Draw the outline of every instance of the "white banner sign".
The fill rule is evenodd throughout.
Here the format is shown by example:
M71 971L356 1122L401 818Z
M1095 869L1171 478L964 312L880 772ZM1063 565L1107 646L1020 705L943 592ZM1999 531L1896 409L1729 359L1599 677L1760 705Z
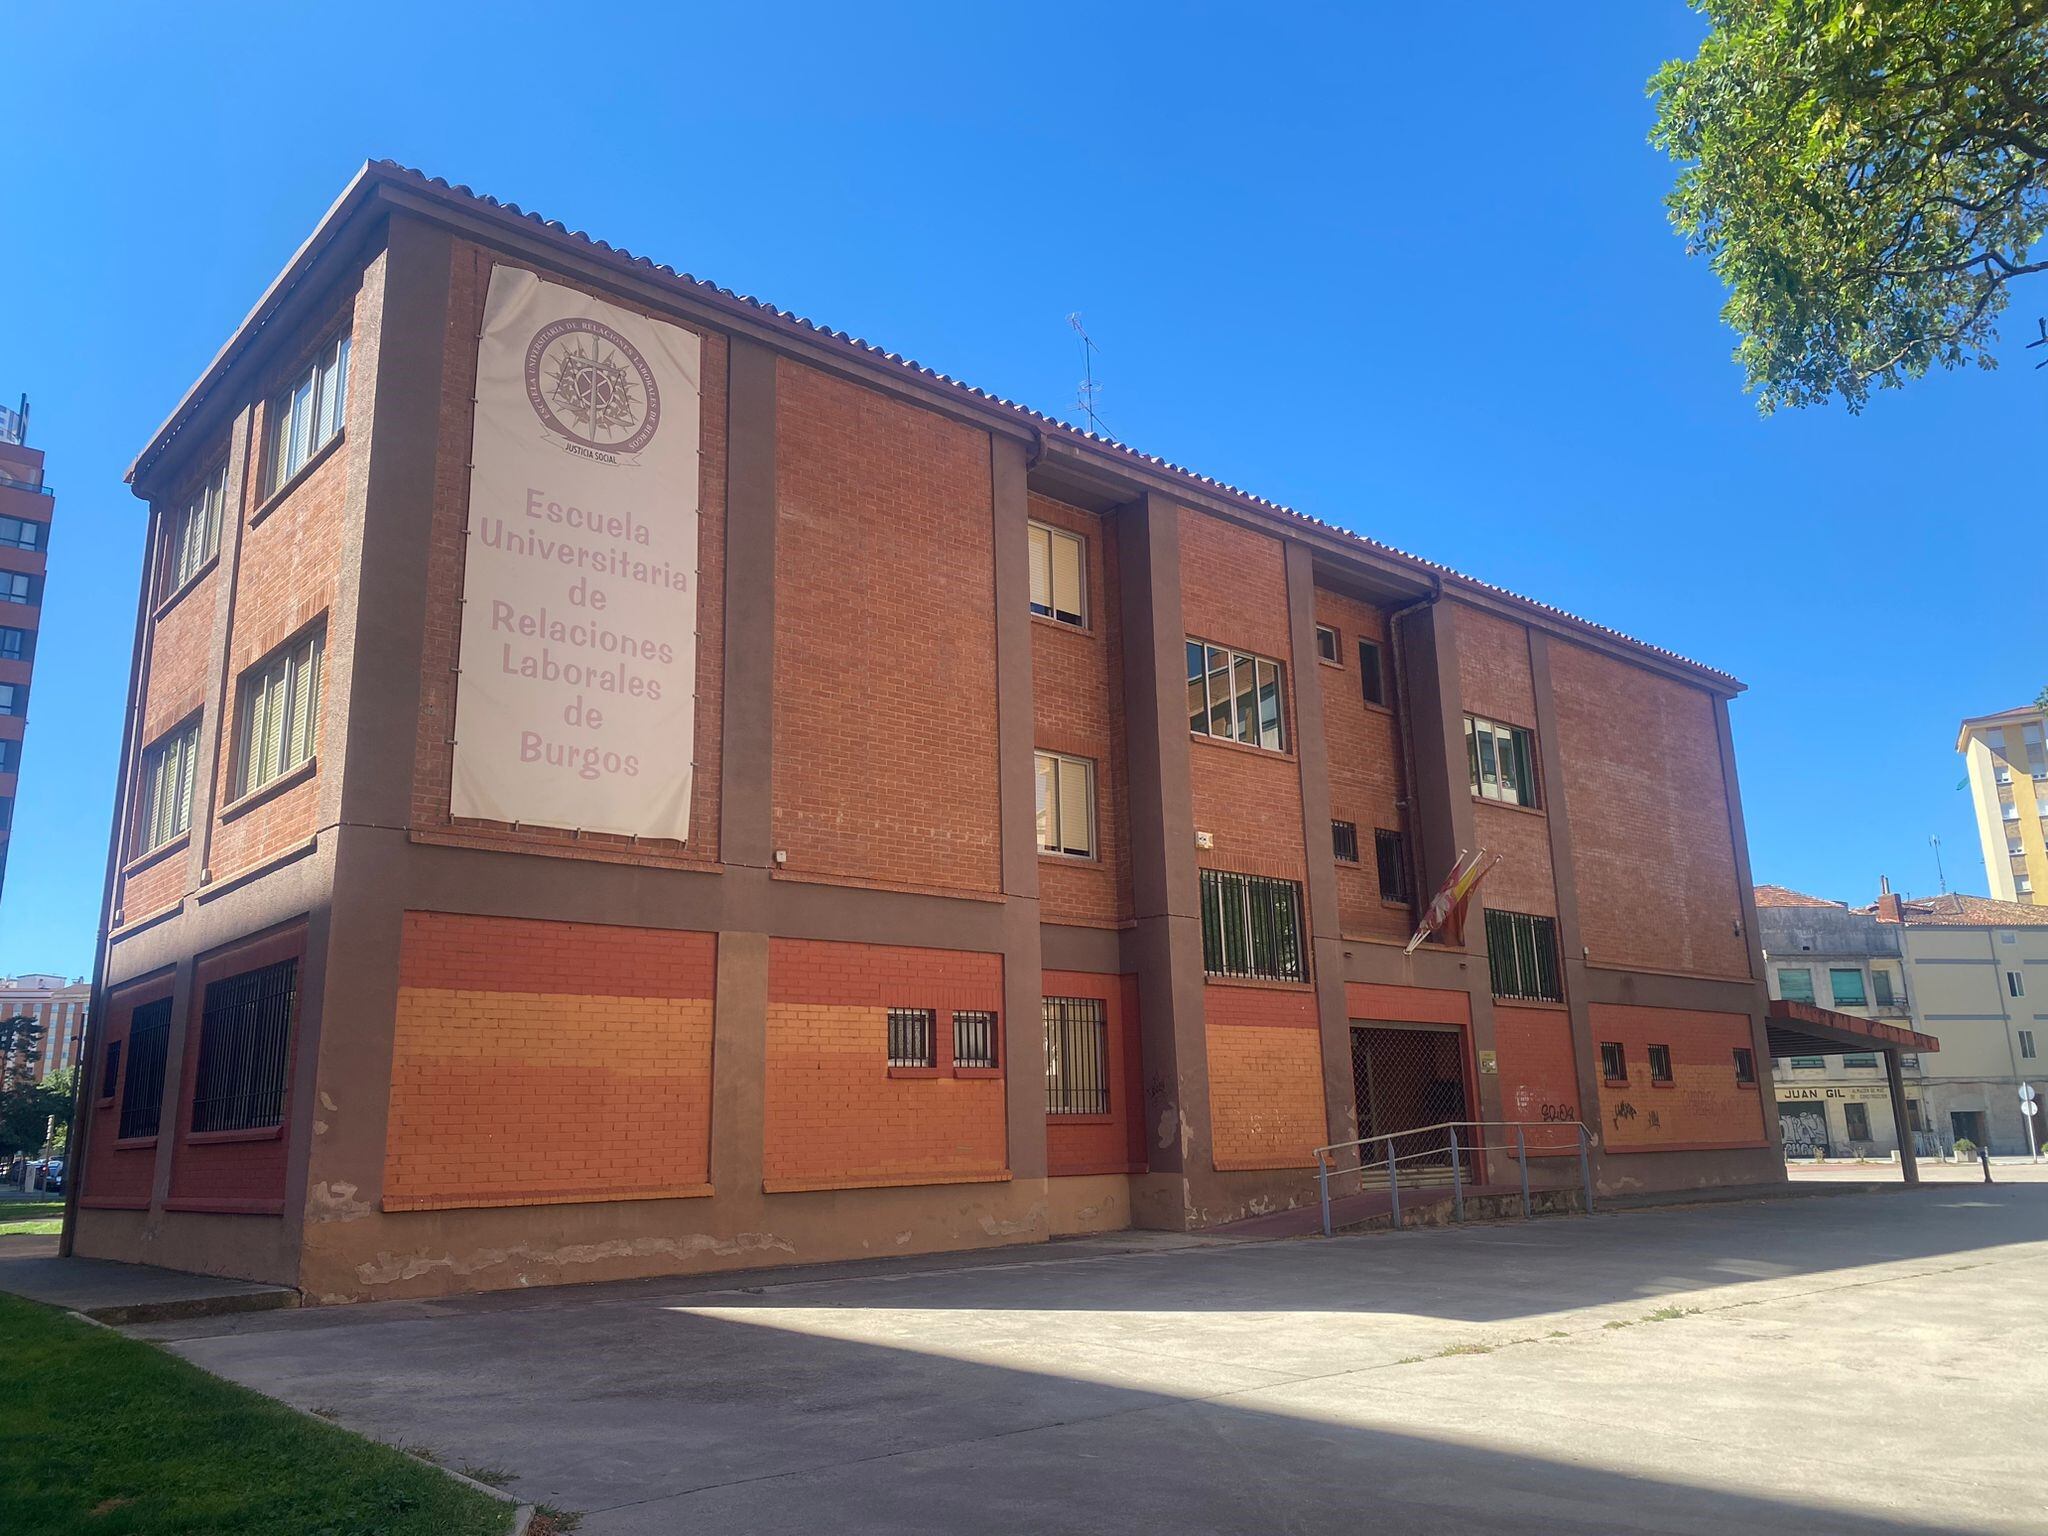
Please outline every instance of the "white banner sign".
M686 840L692 780L696 652L701 344L696 334L610 305L521 269L497 265L492 272L479 348L451 810L454 816Z

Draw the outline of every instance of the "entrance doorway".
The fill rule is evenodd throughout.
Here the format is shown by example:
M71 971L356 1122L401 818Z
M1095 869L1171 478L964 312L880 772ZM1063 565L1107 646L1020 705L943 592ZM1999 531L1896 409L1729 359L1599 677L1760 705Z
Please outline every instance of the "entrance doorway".
M1985 1112L1980 1110L1952 1110L1950 1114L1952 1137L1955 1142L1968 1141L1975 1147L1989 1147Z
M1360 1139L1393 1135L1404 1180L1414 1173L1447 1181L1450 1176L1450 1132L1423 1128L1472 1119L1466 1073L1463 1031L1455 1026L1352 1025L1351 1046L1354 1091ZM1374 1159L1380 1163L1379 1182L1385 1182L1385 1146L1367 1146L1360 1149L1369 1181ZM1469 1145L1470 1133L1460 1136L1461 1144Z

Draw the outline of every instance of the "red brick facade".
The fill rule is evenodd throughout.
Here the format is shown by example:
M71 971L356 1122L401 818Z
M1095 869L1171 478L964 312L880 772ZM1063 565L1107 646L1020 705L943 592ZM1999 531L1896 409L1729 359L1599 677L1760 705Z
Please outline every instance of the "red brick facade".
M1408 834L1403 755L1393 707L1368 702L1360 672L1360 640L1380 644L1381 698L1393 701L1392 658L1383 613L1366 602L1319 587L1315 594L1315 621L1337 632L1337 662L1319 660L1332 820L1351 822L1356 829L1359 861L1336 863L1340 924L1344 936L1405 942L1414 929L1413 910L1408 902L1383 899L1375 855L1375 833L1380 830Z
M1146 1167L1142 1107L1142 1057L1138 1029L1138 1001L1136 977L1048 971L1042 977L1043 996L1101 999L1107 1019L1109 1108L1106 1114L1049 1113L1046 1118L1047 1170L1051 1177L1143 1172Z

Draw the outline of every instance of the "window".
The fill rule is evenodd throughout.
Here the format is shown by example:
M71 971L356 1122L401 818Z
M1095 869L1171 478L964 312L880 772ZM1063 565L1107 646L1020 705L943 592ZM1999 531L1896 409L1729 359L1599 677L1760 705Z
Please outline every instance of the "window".
M1089 760L1042 752L1035 754L1037 806L1037 843L1040 853L1090 858L1095 853L1093 764Z
M1749 1048L1733 1048L1735 1078L1738 1085L1752 1085L1757 1082L1754 1052Z
M2034 1059L2036 1055L2036 1046L2034 1032L2029 1029L2023 1029L2018 1032L2020 1054L2023 1059Z
M156 1135L159 1130L172 1002L168 997L137 1007L130 1020L127 1075L123 1089L117 1136L121 1139Z
M1846 1139L1852 1142L1867 1142L1872 1140L1870 1129L1867 1104L1852 1101L1844 1104Z
M1498 998L1563 1002L1557 950L1555 920L1547 917L1490 909L1486 910L1486 932L1493 993Z
M1669 1045L1653 1044L1648 1047L1648 1054L1652 1083L1669 1084L1673 1081L1672 1065Z
M0 545L13 548L33 551L42 547L45 524L10 516L0 516Z
M953 1065L957 1067L993 1069L998 1065L996 1041L997 1017L994 1012L982 1010L963 1010L953 1012Z
M0 601L21 605L34 606L40 601L40 579L26 573L8 571L0 573Z
M2016 970L2007 970L2006 975L2006 982L2010 997L2019 998L2025 995L2024 979L2022 973Z
M1316 642L1319 659L1335 665L1341 665L1341 640L1338 630L1333 627L1319 624L1316 627Z
M237 795L248 794L313 758L317 740L320 675L324 636L317 632L292 643L245 676L240 691Z
M1356 824L1350 821L1332 821L1333 855L1339 861L1354 864L1359 863L1359 848Z
M1873 1053L1844 1054L1842 1061L1844 1068L1858 1068L1873 1069L1878 1066L1878 1057Z
M265 495L274 495L342 431L346 403L349 341L345 334L329 345L309 369L269 403Z
M1825 1058L1821 1056L1795 1056L1790 1059L1790 1065L1796 1070L1824 1070L1826 1065Z
M1281 693L1282 670L1278 662L1189 639L1186 646L1190 730L1195 734L1237 741L1275 751L1286 751Z
M1382 667L1382 647L1378 642L1362 639L1358 643L1362 697L1367 704L1385 706L1387 702L1385 679Z
M21 740L0 738L0 775L19 772L21 749Z
M1607 1081L1613 1083L1625 1083L1627 1079L1626 1057L1623 1045L1617 1042L1604 1042L1599 1045L1603 1077Z
M888 1042L888 1063L890 1067L924 1068L935 1067L935 1012L929 1009L891 1008L887 1014Z
M1030 556L1030 601L1032 613L1077 627L1086 626L1085 541L1077 534L1032 521L1028 529Z
M1375 829L1376 860L1380 895L1383 901L1410 904L1413 898L1405 836L1401 832L1387 829Z
M1306 980L1301 930L1300 886L1292 881L1211 870L1200 871L1201 910L1205 971L1210 975L1290 981Z
M25 714L28 691L26 684L0 684L0 716L17 717Z
M34 657L34 632L14 627L0 627L0 660L28 660Z
M115 1040L107 1043L105 1050L98 1099L111 1100L114 1096L119 1079L122 1041Z
M142 756L132 851L138 856L162 846L189 830L193 796L200 720L196 715L145 750Z
M226 496L227 467L224 463L213 472L187 502L167 514L164 524L159 597L166 597L182 588L217 551Z
M1866 1005L1864 974L1858 968L1831 968L1829 972L1832 1002L1837 1007Z
M267 1128L281 1125L286 1084L286 1071L296 995L296 960L288 960L209 984L205 992L191 1128L196 1133Z
M1877 1005L1886 1007L1895 1006L1895 994L1893 976L1888 970L1873 969L1871 976L1874 1000Z
M1497 724L1468 714L1465 725L1472 793L1481 797L1524 806L1536 806L1533 734L1525 728Z
M1110 1108L1106 1011L1101 999L1046 997L1043 1004L1048 1115L1107 1114Z

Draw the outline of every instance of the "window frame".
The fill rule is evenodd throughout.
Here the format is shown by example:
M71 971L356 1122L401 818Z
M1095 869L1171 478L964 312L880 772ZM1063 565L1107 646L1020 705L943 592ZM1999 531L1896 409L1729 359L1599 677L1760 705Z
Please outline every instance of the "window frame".
M1484 910L1490 984L1494 998L1508 1002L1565 1003L1563 969L1556 917L1488 907Z
M2020 1058L2028 1060L2036 1059L2037 1049L2034 1031L2030 1028L2018 1030Z
M0 602L18 606L40 608L42 593L42 577L32 572L0 571Z
M166 996L136 1005L130 1013L116 1132L117 1144L155 1139L160 1133L173 999Z
M1336 862L1356 867L1361 863L1357 824L1351 821L1333 818L1331 823L1333 855Z
M1391 709L1384 665L1384 644L1379 640L1361 636L1357 642L1362 703L1380 709Z
M1029 601L1033 615L1072 629L1086 631L1090 626L1088 541L1082 534L1032 518L1027 524L1028 559L1027 584L1035 592L1039 567L1039 550L1042 542L1044 549L1045 603L1039 602L1034 594ZM1074 594L1076 605L1071 611L1060 606L1058 550L1063 539L1075 547L1077 590Z
M1096 764L1092 759L1041 749L1034 749L1035 834L1039 856L1094 863L1099 857L1099 821ZM1080 770L1087 811L1086 848L1079 848L1067 845L1065 819L1065 781L1068 768ZM1052 794L1048 809L1038 810L1036 801L1043 779L1040 766L1048 764L1052 767ZM1043 822L1050 816L1052 841L1046 840Z
M317 762L323 689L325 624L324 617L245 669L237 683L234 770L231 780L237 803ZM251 745L259 729L268 735L268 715L259 728L254 704L269 675L280 666L285 670L275 766L259 779ZM292 756L300 691L311 693L306 712L303 755ZM293 665L303 649L306 658ZM310 686L303 681L310 672Z
M1044 996L1041 1003L1045 1037L1046 1115L1070 1121L1077 1117L1104 1118L1113 1113L1111 1052L1106 1001L1096 997ZM1098 1070L1092 1075L1069 1070L1072 1063L1091 1058ZM1072 1049L1085 1035L1090 1049L1084 1051Z
M1316 622L1315 627L1317 655L1320 662L1342 669L1343 652L1341 632L1337 626Z
M266 507L343 435L349 392L351 336L346 323L314 351L309 362L294 371L287 383L269 396L265 404L263 487ZM297 414L302 394L307 402L304 418ZM306 427L302 437L299 427L302 419Z
M0 660L19 661L33 661L35 656L35 642L37 631L9 625L0 627Z
M1198 871L1199 909L1203 942L1204 977L1226 980L1306 984L1310 978L1301 882L1206 867Z
M951 1067L957 1073L1000 1072L1002 1065L999 1013L992 1009L952 1009L951 1014L952 1038ZM981 1030L986 1052L964 1058L961 1048L963 1022L972 1030Z
M1468 775L1472 794L1477 798L1531 810L1542 810L1536 734L1533 728L1497 721L1468 712L1465 716L1465 734L1468 751ZM1500 768L1503 741L1520 776L1511 795L1504 786ZM1487 764L1489 755L1493 759L1490 771Z
M1844 1116L1845 1140L1851 1142L1869 1142L1874 1139L1871 1133L1868 1103L1858 1100L1848 1100L1843 1102ZM1861 1135L1856 1123L1861 1120Z
M1629 1082L1625 1043L1616 1041L1603 1041L1599 1043L1600 1066L1604 1083L1612 1085L1625 1085Z
M1670 1045L1661 1043L1653 1043L1645 1047L1650 1071L1650 1079L1653 1086L1672 1086L1675 1082Z
M1817 994L1814 988L1813 972L1811 966L1776 966L1780 999L1817 1005ZM1792 995L1785 991L1785 977L1789 974L1795 974L1805 977L1805 996Z
M1872 1007L1896 1007L1898 994L1890 969L1873 966L1870 972Z
M2015 999L2024 998L2026 994L2023 971L2015 969L2006 969L2006 983L2009 997Z
M1190 634L1185 639L1190 735L1285 755L1289 751L1286 664L1277 659L1215 643ZM1221 657L1225 694L1219 701L1211 684L1219 674L1217 658ZM1227 732L1221 735L1213 729L1220 709L1227 715ZM1262 669L1270 669L1272 718L1267 720L1268 676ZM1203 704L1199 714L1192 709L1196 689L1201 688ZM1240 685L1241 676L1248 674L1252 686L1248 696ZM1240 713L1240 702L1249 696L1251 703L1249 713Z
M142 858L177 842L190 832L198 781L198 749L203 713L195 711L145 747L138 760L134 808L131 822L130 859ZM182 757L176 771L183 781L183 795L172 801L162 800L162 766L173 749ZM157 836L160 814L169 810L172 825Z
M0 546L27 552L47 552L48 523L11 514L0 515ZM11 538L5 530L12 523L17 531Z
M1870 1006L1867 979L1862 967L1828 967L1831 1006L1837 1008ZM1855 996L1845 997L1842 990L1843 978L1853 978L1855 985Z
M1376 870L1380 899L1383 903L1396 904L1412 911L1415 897L1415 888L1405 831L1397 829L1375 828L1374 842Z
M211 1136L245 1137L280 1133L289 1112L292 1067L298 1011L299 958L295 956L208 981L201 996L200 1036L190 1099L189 1137L204 1139ZM239 1062L227 1053L233 1042L214 1033L217 1017L224 1032L240 1022L227 1017L230 1010L254 1011L266 1003L278 1008L281 1017L272 1061L270 1052ZM239 1115L201 1113L216 1103L233 1104L238 1098L245 1106ZM261 1109L274 1099L275 1115L251 1115L250 1108ZM241 984L253 996L235 999L227 990ZM220 1092L225 1078L233 1093ZM256 1025L272 1022L258 1017ZM216 993L223 994L217 1010Z
M1751 1086L1757 1082L1755 1051L1752 1047L1734 1047L1732 1051L1735 1075L1735 1080L1738 1086Z
M165 515L159 541L159 572L156 600L164 603L183 591L217 558L225 512L229 464L225 458L200 479L192 493ZM193 533L195 513L198 519L196 540Z
M936 1052L938 1033L938 1010L930 1007L889 1006L886 1011L885 1063L890 1072L936 1072L938 1067ZM924 1051L922 1060L911 1057L907 1052L915 1037L912 1032L922 1029Z

